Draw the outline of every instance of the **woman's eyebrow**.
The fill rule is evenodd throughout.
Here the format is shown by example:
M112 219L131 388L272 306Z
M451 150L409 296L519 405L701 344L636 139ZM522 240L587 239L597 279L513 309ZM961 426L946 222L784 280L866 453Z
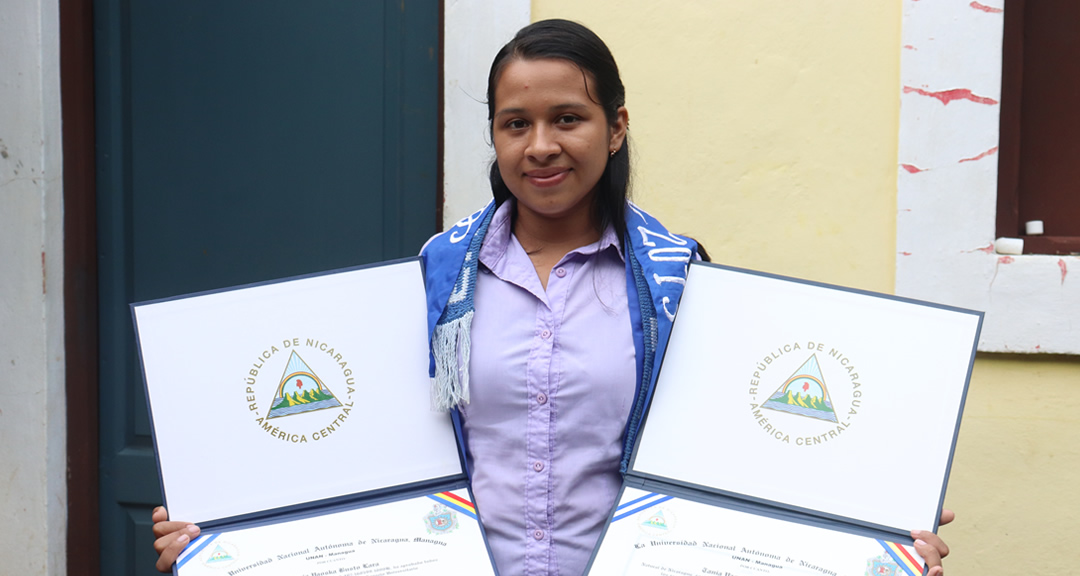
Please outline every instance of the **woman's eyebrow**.
M525 112L525 108L506 108L496 112L495 116L514 115L519 115Z
M566 103L553 106L549 108L549 112L553 112L569 110L583 110L588 108L588 106L582 103L578 103Z
M571 110L583 110L588 108L586 104L580 103L573 102L569 103L564 103L551 106L546 110L550 113ZM496 112L495 116L514 115L519 115L527 112L525 108L505 108Z

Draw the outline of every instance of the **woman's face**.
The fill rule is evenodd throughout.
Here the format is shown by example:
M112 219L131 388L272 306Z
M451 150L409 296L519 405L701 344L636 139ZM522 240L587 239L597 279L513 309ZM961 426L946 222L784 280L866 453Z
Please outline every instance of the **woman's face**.
M590 77L569 61L554 59L515 59L504 67L495 87L495 111L492 124L493 138L499 171L508 188L517 200L519 218L563 219L573 217L590 218L592 192L605 169L611 149L622 147L627 121L626 108L620 108L614 125L609 124L602 108L589 96L596 93Z

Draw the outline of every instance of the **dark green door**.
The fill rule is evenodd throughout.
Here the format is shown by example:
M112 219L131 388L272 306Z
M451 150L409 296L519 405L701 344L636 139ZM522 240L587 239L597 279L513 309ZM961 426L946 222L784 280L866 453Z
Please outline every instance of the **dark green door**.
M181 2L95 0L95 61L100 301L101 575L155 574L149 514L161 498L128 303L412 255L436 229L439 2L236 0L185 0Z

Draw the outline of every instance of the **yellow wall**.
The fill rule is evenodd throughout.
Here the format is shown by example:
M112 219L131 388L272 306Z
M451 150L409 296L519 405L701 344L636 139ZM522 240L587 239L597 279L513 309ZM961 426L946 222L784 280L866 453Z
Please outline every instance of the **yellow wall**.
M899 112L899 6L877 2L690 2L534 0L532 18L563 17L581 21L604 38L617 58L628 94L632 143L636 152L635 199L674 230L698 237L725 263L877 290L892 290L895 246L896 125Z
M1080 357L1000 355L979 355L969 391L946 501L960 515L955 526L946 526L939 531L954 550L947 563L949 575L1030 574L1064 575L1078 573L1073 545L1080 530L1080 384Z
M532 0L533 20L558 17L581 21L603 37L617 57L627 90L635 159L635 200L674 230L699 237L719 262L890 293L894 285L901 2L843 2L772 0L740 2L625 0ZM1071 536L1080 533L1080 420L1080 362L1077 358L982 355L977 360L946 502L958 511L960 520L940 531L954 551L946 566L950 575L1022 573L1062 574L1072 572Z

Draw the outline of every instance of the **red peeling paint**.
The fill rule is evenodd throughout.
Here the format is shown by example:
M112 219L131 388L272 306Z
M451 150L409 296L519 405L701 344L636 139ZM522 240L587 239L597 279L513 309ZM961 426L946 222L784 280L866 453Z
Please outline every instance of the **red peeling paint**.
M1036 350L1040 350L1041 349L1041 345L1036 345L1035 348Z
M998 263L1001 264L1009 264L1014 262L1014 258L1010 256L1002 256L998 258Z
M999 102L991 98L975 95L968 89L961 88L934 92L908 86L904 86L903 93L916 93L921 95L935 98L939 100L945 105L957 100L969 100L977 104L995 105Z
M972 1L969 6L972 8L983 11L987 13L1003 13L1004 9L992 7L981 4L976 1Z
M922 169L910 164L901 164L900 167L912 174L923 172L929 169Z
M967 250L962 251L962 253L972 253L978 251L986 253L991 254L995 253L994 243L991 243L986 246L973 249Z
M903 251L905 252L900 252L901 255L906 256L911 256L912 254L913 253L909 252Z
M958 163L977 161L994 154L998 152L998 147L996 146L974 157L961 159Z
M917 49L912 45L904 45L903 48L909 50L913 50L917 51Z
M1067 272L1067 265L1063 259L1058 259L1058 265L1061 271L1061 284L1063 285L1066 278Z

